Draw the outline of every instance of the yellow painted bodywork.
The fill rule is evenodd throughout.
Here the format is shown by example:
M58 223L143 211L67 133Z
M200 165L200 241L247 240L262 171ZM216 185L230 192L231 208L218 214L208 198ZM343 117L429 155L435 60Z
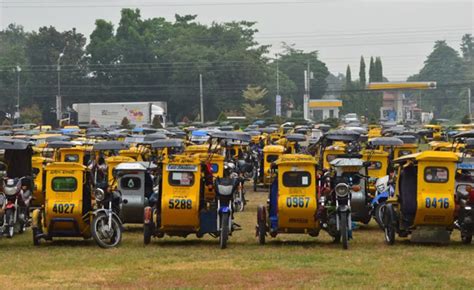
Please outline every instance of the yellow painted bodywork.
M323 155L323 168L325 169L329 169L330 167L330 161L339 155L345 154L345 144L335 144L325 148Z
M191 154L203 153L207 153L209 149L209 145L203 144L199 145L190 145L185 148L184 153L193 155Z
M272 181L271 170L271 163L266 160L271 156L270 158L276 158L275 161L283 155L285 151L285 147L281 145L268 145L263 148L263 166L264 172L263 181L264 185L270 185Z
M381 165L378 169L371 166L368 167L368 176L371 178L379 178L383 177L387 175L388 166L389 162L389 155L386 151L380 150L376 150L364 149L361 153L363 157L361 158L365 161L369 161L374 163L378 163ZM368 184L370 193L374 194L376 190L375 187L375 181L370 181Z
M401 157L394 160L398 162L408 161L417 163L417 210L413 226L444 226L449 227L453 225L455 206L454 196L456 164L459 159L459 155L453 152L433 151L430 150ZM428 167L443 167L447 169L448 173L448 180L444 183L432 183L425 181L425 169ZM435 197L437 201L437 206L427 206L427 197L431 202ZM400 195L398 186L396 189L396 196ZM441 200L446 206L440 207ZM401 166L398 171L400 175Z
M303 232L306 230L314 230L319 227L319 223L316 219L317 206L316 165L317 164L315 158L309 155L297 154L285 154L276 162L278 169L278 223L279 231L286 232ZM309 186L305 187L285 187L283 181L283 175L288 172L302 172L300 171L309 172L310 176L309 180ZM304 206L294 206L293 200L298 200Z
M44 180L45 176L45 167L48 163L52 162L52 159L41 157L34 156L36 157L32 157L32 167L35 171L34 182L35 186L33 192L33 199L31 203L32 207L38 207L44 204L45 199L44 194L44 189L45 184Z
M60 148L57 153L58 156L55 159L55 161L63 162L67 162L71 163L73 161L67 161L72 159L70 158L72 157L78 161L74 162L75 163L79 163L85 165L84 162L86 153L85 148L86 147L80 146L75 146L77 147L65 148Z
M371 127L373 128L369 128L368 134L368 138L370 139L372 138L381 137L382 135L382 128L380 127Z
M83 219L83 211L84 187L89 185L84 184L84 176L86 171L86 167L78 163L62 162L55 162L46 166L46 183L44 212L43 225L43 230L47 235L50 222L55 218L71 218L76 221L82 237L90 237L90 225L89 227L90 212L86 212ZM53 190L52 185L52 180L57 177L71 177L77 179L77 187L75 191L71 192L58 192ZM53 225L55 230L72 231L74 230L74 224L70 222L57 222ZM53 206L69 204L69 211L68 213L55 211ZM73 210L70 209L73 204Z
M143 146L139 146L137 147L132 147L128 149L124 150L120 150L119 155L120 153L120 156L132 158L136 161L144 161L148 158L145 157L150 154L150 150L147 148Z
M107 157L105 160L107 167L108 173L107 171L108 180L108 184L112 186L114 181L114 179L113 172L117 165L121 163L131 162L135 162L135 159L125 156L114 156L110 157Z
M189 232L198 232L200 225L200 218L199 214L200 204L201 182L201 162L197 156L177 155L170 160L166 160L163 164L163 181L162 190L161 213L161 224L160 231L167 232L178 232L182 231ZM192 185L188 186L175 186L170 183L170 174L173 172L168 170L168 166L187 166L194 168L193 171L187 171L194 175L194 181ZM176 208L170 205L176 204L175 200L190 200L191 204L191 208Z
M455 176L457 156L454 161L441 160L437 161L428 160L424 161L422 160L418 161L418 174L417 181L418 185L417 202L418 205L414 223L415 226L420 225L452 226L453 224L455 207L454 193L455 187ZM425 177L424 170L428 167L434 167L444 167L448 169L448 181L445 183L429 183L425 181ZM430 200L437 199L437 207L430 206L429 209L426 204L428 199ZM446 199L448 207L441 207L440 204L445 202Z
M416 153L418 150L418 145L416 144L405 144L403 145L394 147L394 158L402 157L402 156Z

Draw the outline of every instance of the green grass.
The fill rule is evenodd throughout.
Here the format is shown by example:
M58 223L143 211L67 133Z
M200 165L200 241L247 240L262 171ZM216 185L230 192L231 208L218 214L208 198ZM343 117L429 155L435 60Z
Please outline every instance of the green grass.
M474 245L463 245L460 241L459 232L453 232L451 245L445 246L413 244L406 240L398 239L394 246L385 245L382 232L373 223L356 231L347 251L342 250L340 245L332 244L329 236L323 232L316 239L303 235L280 235L274 239L268 238L265 246L258 245L255 236L256 206L265 202L266 193L251 193L248 197L251 201L245 212L236 215L237 222L244 227L230 238L228 249L220 250L216 239L210 238L198 239L194 237L154 239L149 246L143 246L141 229L137 227L128 228L120 247L109 250L99 249L92 240L57 240L53 242L43 242L40 247L33 247L30 230L11 239L1 238L0 267L1 288L9 289L28 288L234 288L427 288L472 288L474 284Z

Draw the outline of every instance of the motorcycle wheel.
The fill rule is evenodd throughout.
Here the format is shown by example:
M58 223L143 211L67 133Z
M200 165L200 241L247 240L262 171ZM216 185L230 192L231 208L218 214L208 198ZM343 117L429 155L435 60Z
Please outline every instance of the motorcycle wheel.
M147 245L151 242L151 238L153 233L153 227L151 223L149 224L144 224L144 244Z
M220 246L221 249L225 249L227 247L227 243L229 232L229 213L224 213L222 214L221 223L221 229L219 238Z
M240 200L241 201L234 201L234 208L237 210L235 211L242 212L244 211L244 202Z
M258 233L259 243L260 245L264 245L265 244L266 234L266 225L265 221L263 217L265 216L265 211L263 206L259 206L257 210L257 218L258 230L257 235Z
M36 237L41 233L39 229L37 228L33 228L32 230L33 242L34 246L38 246L40 245L40 241L39 238Z
M6 213L6 233L8 238L12 238L14 234L14 214L15 210L13 209L7 209L5 215Z
M377 204L374 211L374 218L377 223L382 230L384 229L383 218L384 213L386 204Z
M111 248L116 246L121 242L122 236L121 222L114 216L112 216L112 222L111 229L107 229L108 225L108 217L105 213L100 213L94 217L92 222L91 229L91 234L95 241L100 247L105 248Z
M395 240L395 228L393 218L393 209L391 205L389 205L385 207L385 208L383 216L384 234L385 240L387 244L392 245L394 244Z
M461 239L464 245L465 244L471 244L472 240L472 234L465 233L461 233Z
M347 212L341 212L340 217L340 231L343 249L348 249L348 238L349 234L348 225L348 219Z

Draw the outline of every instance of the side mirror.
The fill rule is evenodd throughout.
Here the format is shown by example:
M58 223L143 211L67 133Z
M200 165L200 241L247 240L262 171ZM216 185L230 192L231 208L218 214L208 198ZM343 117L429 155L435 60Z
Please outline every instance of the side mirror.
M460 184L456 186L456 194L460 197L464 199L466 199L469 195L472 189L472 186L468 184Z

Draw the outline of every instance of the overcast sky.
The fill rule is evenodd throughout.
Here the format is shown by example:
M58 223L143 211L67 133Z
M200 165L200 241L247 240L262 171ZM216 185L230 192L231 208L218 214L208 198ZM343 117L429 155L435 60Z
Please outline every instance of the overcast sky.
M22 24L27 30L36 30L39 26L52 25L61 30L74 28L87 36L93 31L95 19L102 18L117 24L120 16L120 8L131 7L141 8L143 18L162 17L173 20L175 14L197 14L199 22L208 24L214 21L219 22L238 20L256 21L259 32L257 39L263 44L273 44L272 54L282 51L280 43L284 41L304 50L319 50L321 58L328 66L332 73L345 73L347 63L351 65L353 76L357 75L360 55L367 56L367 64L371 56L382 56L385 75L391 80L405 80L407 76L418 72L431 49L435 40L444 39L454 48L458 50L462 34L474 32L474 0L320 0L252 0L101 0L0 0L0 25L4 28L10 23Z

